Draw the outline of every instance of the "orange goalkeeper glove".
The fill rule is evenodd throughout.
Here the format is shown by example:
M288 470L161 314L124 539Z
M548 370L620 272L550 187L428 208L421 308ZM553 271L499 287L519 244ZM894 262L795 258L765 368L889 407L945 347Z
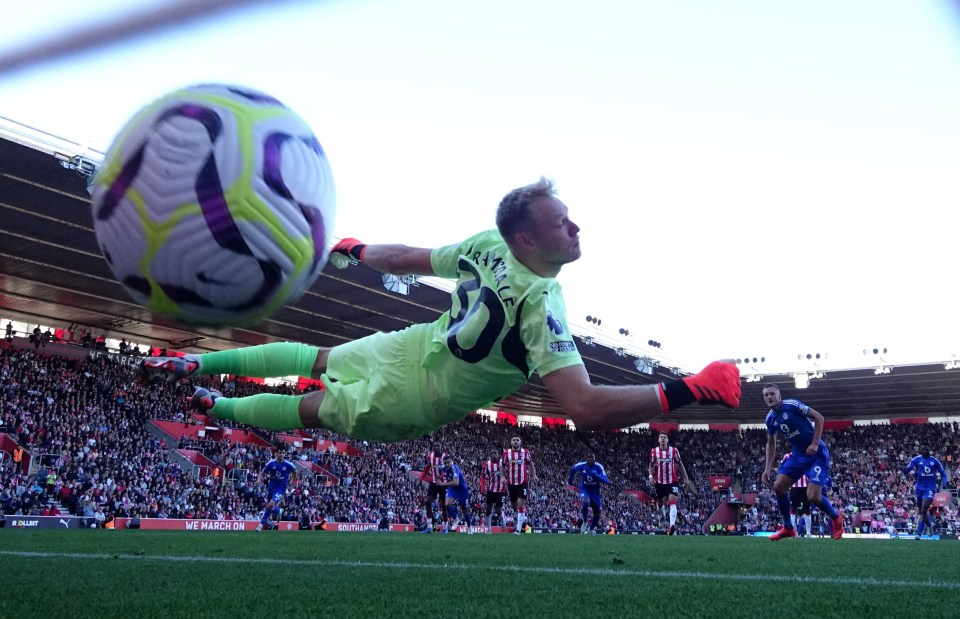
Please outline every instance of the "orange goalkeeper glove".
M366 248L365 244L354 238L344 238L335 245L330 252L330 262L336 267L340 269L346 268L351 262L362 262L363 254Z
M706 404L719 404L732 408L738 407L740 402L741 388L739 369L733 363L726 361L715 361L706 366L700 373L679 380L662 382L659 386L659 391L662 408L664 413L695 402Z

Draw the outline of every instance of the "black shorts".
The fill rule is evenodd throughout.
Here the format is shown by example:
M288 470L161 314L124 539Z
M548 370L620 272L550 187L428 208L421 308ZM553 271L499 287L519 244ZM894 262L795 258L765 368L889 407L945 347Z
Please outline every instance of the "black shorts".
M521 499L526 500L527 496L528 486L527 482L518 485L508 484L508 492L511 503L515 503L516 501Z
M811 514L811 505L807 495L807 488L803 487L790 487L790 498L793 511L798 514Z
M502 508L503 499L504 495L503 493L487 491L485 494L486 500L486 505L488 508L492 507L496 507L498 511Z
M656 497L658 501L662 502L672 495L679 497L680 491L680 486L676 484L659 484L655 484Z
M427 500L430 501L438 497L446 497L446 486L440 486L436 484L431 482L428 487L427 494Z

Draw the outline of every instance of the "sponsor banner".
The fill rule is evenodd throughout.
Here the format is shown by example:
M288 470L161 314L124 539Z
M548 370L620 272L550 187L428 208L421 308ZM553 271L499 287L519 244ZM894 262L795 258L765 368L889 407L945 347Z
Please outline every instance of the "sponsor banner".
M94 518L87 519L71 516L18 516L4 515L4 527L9 528L68 528L75 529L83 526L85 520L94 521Z
M327 522L324 527L324 531L356 532L363 531L376 531L379 526L375 523L345 523ZM415 530L414 525L410 524L392 524L389 531L400 532L411 532Z
M142 518L140 530L173 530L224 531L255 531L260 521L211 520L199 519L162 519ZM324 531L344 531L348 532L367 531L376 531L378 527L377 523L335 523L327 522L324 527ZM298 523L291 521L281 521L277 530L284 531L299 531ZM404 532L413 531L415 527L411 524L395 524L390 526L390 530ZM124 529L128 528L129 518L117 518L116 523L117 528Z
M854 539L896 540L916 540L917 538L915 534L901 533L892 534L886 533L855 533L845 532L843 536L843 540ZM769 537L774 533L772 532L756 532L752 534L757 537ZM828 534L822 535L814 535L813 539L827 539L832 540L832 537ZM933 536L919 538L925 540L938 540L942 539L938 534Z
M948 506L951 498L950 492L946 491L941 491L934 494L932 506L940 508Z

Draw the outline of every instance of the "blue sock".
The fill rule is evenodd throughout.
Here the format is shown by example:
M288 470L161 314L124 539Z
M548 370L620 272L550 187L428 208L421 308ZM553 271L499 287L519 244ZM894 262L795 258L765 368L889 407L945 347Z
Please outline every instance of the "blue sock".
M447 510L452 523L455 522L458 514L458 510L456 504L454 504L449 506Z
M584 503L582 506L582 522L586 522L588 517L589 509L589 504Z
M831 519L836 519L839 515L837 511L826 496L821 495L821 499L818 505Z
M468 527L472 527L473 526L473 522L472 513L466 513L465 511L465 522Z
M925 527L926 523L924 519L922 517L918 522L917 531L917 535L919 536L923 534Z
M789 495L785 493L776 497L777 503L782 516L784 529L794 529L791 516L791 504Z
M595 512L593 517L591 518L590 523L590 530L591 530L595 529L598 523L599 518L599 514Z

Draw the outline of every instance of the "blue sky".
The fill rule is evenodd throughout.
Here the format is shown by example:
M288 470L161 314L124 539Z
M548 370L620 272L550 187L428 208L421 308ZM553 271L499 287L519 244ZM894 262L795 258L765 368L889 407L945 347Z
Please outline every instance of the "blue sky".
M493 210L505 191L547 174L581 227L584 257L561 273L572 323L589 314L603 318L603 336L616 343L621 326L636 334L629 347L660 340L663 355L692 368L718 357L766 356L765 371L806 369L796 356L815 351L828 355L823 367L868 365L863 348L889 347L888 363L946 360L960 351L957 311L957 171L960 167L960 14L951 3L931 0L773 3L767 1L487 2L479 6L433 0L279 3L226 14L0 75L0 115L103 150L124 121L140 106L176 87L201 82L239 83L267 91L288 104L311 124L330 156L339 191L336 235L428 246L450 243L493 225ZM122 12L165 4L103 1L92 7L54 0L6 8L0 30L0 56Z

